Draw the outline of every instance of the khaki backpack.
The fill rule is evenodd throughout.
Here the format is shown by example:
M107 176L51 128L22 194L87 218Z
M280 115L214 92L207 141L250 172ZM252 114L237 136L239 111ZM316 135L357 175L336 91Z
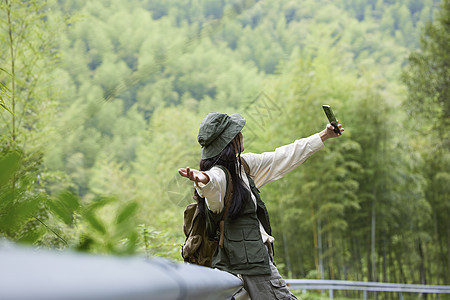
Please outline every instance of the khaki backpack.
M196 202L190 204L185 208L184 215L184 225L183 227L186 238L184 245L182 245L182 256L185 262L196 264L203 266L212 267L212 258L218 246L223 248L224 222L226 216L231 203L233 186L230 173L225 167L217 166L218 167L225 171L227 179L227 186L225 198L225 207L217 229L220 231L220 236L219 241L216 239L211 239L207 234L205 214L202 214Z

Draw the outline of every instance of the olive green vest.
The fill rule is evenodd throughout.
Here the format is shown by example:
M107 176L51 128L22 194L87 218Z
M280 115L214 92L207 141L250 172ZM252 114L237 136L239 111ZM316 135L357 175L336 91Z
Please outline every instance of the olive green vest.
M218 247L213 256L212 263L212 267L235 274L250 275L259 275L270 274L269 257L261 236L258 219L261 223L268 234L271 235L271 230L268 213L265 205L259 195L259 191L256 187L252 178L247 175L250 184L251 190L257 201L257 210L249 192L247 198L239 216L235 219L225 218L224 243L224 248ZM219 222L223 213L215 214L207 209L207 228L217 228L216 224ZM219 233L216 230L216 238Z

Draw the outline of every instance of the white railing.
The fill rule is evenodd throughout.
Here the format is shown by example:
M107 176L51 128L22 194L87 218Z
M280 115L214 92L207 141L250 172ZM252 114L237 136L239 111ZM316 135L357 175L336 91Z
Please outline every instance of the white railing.
M442 294L450 294L450 286L425 285L411 284L386 283L376 282L347 281L337 280L317 280L295 279L287 279L286 282L290 289L305 290L329 290L329 299L333 299L333 291L338 290L348 290L363 291L363 295L364 299L367 299L367 292L394 292L399 293L401 299L403 299L403 293L418 293L423 294L427 293Z
M82 254L68 251L60 252L21 247L8 243L0 242L0 299L11 300L44 299L48 300L107 299L113 300L124 299L130 300L151 299L159 300L186 299L206 299L211 300L236 299L241 300L248 299L248 295L242 288L242 281L235 276L221 271L189 264L179 263L159 258L146 259L139 257L117 257ZM333 299L333 291L340 290L362 291L366 300L368 292L394 292L399 293L402 300L402 293L421 293L450 294L450 286L438 286L351 281L325 280L285 279L291 290L328 290L330 299Z
M199 266L174 262L160 258L148 259L136 257L119 257L91 255L69 252L46 251L20 247L10 244L0 243L0 300L36 300L43 299L47 300L108 299L146 300L151 299L159 300L186 299L215 299L219 300L230 299L235 293L241 289L242 283L240 279L228 273L221 271Z

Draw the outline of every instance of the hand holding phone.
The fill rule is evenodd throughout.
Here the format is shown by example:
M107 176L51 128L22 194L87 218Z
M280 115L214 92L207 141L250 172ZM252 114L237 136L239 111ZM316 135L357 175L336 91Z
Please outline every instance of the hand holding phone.
M324 111L330 123L334 128L334 132L338 134L342 134L341 130L339 129L337 121L332 111L330 106L328 105L322 105Z

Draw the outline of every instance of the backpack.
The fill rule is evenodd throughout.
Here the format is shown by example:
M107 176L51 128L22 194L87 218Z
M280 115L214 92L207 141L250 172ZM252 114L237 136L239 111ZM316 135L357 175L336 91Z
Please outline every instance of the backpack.
M203 266L212 267L212 258L218 246L223 248L224 230L224 221L231 203L233 186L231 180L231 176L228 170L224 167L218 166L225 171L227 179L227 187L225 197L225 207L221 218L219 222L219 226L214 229L220 232L219 240L215 239L212 239L208 233L205 214L201 214L197 201L186 206L184 213L184 224L183 228L186 238L185 242L182 246L181 254L185 262L196 264Z

